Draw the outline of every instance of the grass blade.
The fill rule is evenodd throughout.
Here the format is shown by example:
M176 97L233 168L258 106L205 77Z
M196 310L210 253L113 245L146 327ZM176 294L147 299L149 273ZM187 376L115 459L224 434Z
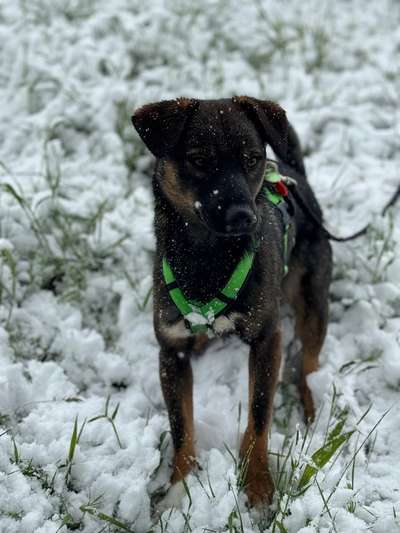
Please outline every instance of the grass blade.
M77 415L74 422L73 432L72 433L69 450L68 457L69 462L72 462L78 440L78 434Z
M311 458L314 465L307 465L299 482L299 488L302 489L309 483L312 478L332 457L335 453L344 443L348 441L353 434L355 430L346 433L338 434L343 427L345 421L340 421L330 434L325 445L314 452Z

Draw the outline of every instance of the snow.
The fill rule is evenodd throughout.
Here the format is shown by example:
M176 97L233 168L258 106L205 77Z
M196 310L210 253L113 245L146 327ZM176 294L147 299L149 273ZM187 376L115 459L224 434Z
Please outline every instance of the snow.
M285 4L264 0L244 3L206 0L197 6L187 0L140 0L2 2L0 13L0 187L0 533L62 533L78 528L85 533L112 530L191 532L216 531L358 532L393 533L400 531L400 306L399 205L383 218L378 213L399 183L400 154L399 86L400 6L395 0L367 3L358 0L330 2L288 0ZM327 434L345 412L345 431L356 431L318 473L308 489L300 495L285 484L283 475L271 512L247 511L244 493L239 490L236 457L247 414L247 349L236 339L216 340L205 356L194 360L196 441L200 469L187 478L187 488L178 509L165 511L154 524L150 504L158 490L167 488L172 452L168 421L158 378L158 348L152 328L151 266L155 245L152 227L151 158L129 123L133 109L148 102L180 96L214 98L245 94L279 101L296 127L304 147L309 178L322 205L328 226L340 235L351 234L370 220L373 225L366 236L347 244L334 244L334 279L332 284L330 323L319 370L308 378L319 410L315 426L307 433L288 371L278 389L270 441L270 463L275 479L294 462L301 464L294 474L295 486L314 451L323 446ZM292 361L291 320L285 317L285 351ZM81 434L70 457L75 420ZM290 454L285 466L278 453Z

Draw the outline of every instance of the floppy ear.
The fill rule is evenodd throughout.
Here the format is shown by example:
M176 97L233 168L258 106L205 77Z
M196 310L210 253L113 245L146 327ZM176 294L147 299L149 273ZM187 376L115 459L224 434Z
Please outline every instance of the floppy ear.
M163 157L171 153L178 143L180 137L184 129L187 119L196 108L198 103L197 100L185 98L177 98L179 99L163 101L146 105L138 109L132 117L132 123L143 141L151 152L158 158Z
M254 122L260 132L263 141L271 146L275 154L282 160L286 160L288 137L289 124L286 116L286 112L276 103L266 100L259 100L255 98L244 96L234 96L232 101L246 111L248 115Z

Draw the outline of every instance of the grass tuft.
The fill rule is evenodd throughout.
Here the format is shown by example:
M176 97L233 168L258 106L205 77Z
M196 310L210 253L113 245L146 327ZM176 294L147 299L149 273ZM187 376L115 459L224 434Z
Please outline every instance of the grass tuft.
M110 395L108 395L106 401L104 414L99 415L92 418L88 420L88 423L91 423L95 421L104 419L110 423L111 425L120 449L124 449L118 433L115 423L115 419L118 413L119 408L120 404L118 402L111 415L109 413L109 409Z

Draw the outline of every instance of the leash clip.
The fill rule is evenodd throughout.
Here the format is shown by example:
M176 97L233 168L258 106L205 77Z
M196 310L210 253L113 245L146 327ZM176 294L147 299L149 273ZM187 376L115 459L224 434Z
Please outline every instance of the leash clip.
M287 197L288 193L287 187L293 187L297 186L297 182L294 178L287 176L281 175L278 167L278 163L272 160L267 160L266 168L265 173L265 180L270 183L274 185L277 193L282 196Z
M297 180L294 179L294 178L287 176L282 176L282 181L284 182L286 186L291 187L296 187L297 185Z

